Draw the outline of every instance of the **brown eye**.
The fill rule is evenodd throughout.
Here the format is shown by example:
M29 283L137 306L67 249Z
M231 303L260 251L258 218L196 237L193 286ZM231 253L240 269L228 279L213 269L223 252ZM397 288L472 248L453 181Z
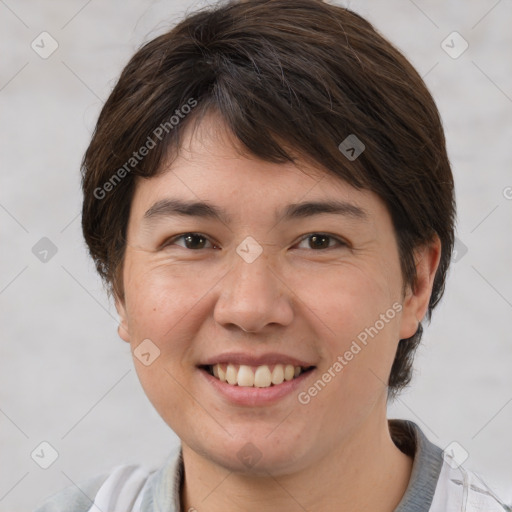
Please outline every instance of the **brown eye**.
M212 247L211 248L215 247L205 236L199 233L185 233L175 237L165 244L166 248L167 246L178 245L183 246L187 249L196 250L200 249L204 249L206 244L210 243ZM177 242L175 241L184 239L184 245L175 243Z
M337 238L327 234L321 233L313 233L305 236L301 241L301 243L309 239L309 248L314 250L329 249L335 247L336 245L340 246L344 246L348 245L341 240ZM330 241L335 241L335 245L330 245Z

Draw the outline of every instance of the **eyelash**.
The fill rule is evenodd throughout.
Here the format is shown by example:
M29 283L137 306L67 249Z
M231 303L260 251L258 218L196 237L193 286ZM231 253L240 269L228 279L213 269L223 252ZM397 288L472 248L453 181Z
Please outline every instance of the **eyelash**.
M305 235L300 239L298 243L300 243L303 241L316 235L318 236L327 238L335 241L340 246L348 247L348 244L341 239L327 233L319 232L313 232ZM163 244L163 247L167 247L174 244L174 242L187 236L200 237L205 239L212 243L208 238L208 237L200 233L194 232L188 232L176 236L170 239ZM322 249L318 249L318 251L329 249L333 249L335 247L329 247ZM196 251L200 249L189 249L189 250ZM188 249L187 247L182 248Z

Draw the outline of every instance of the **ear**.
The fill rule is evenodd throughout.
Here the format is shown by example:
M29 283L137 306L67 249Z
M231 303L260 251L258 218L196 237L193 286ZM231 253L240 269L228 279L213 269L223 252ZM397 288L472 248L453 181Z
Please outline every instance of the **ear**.
M121 339L129 343L130 339L127 317L125 301L116 294L115 297L115 306L117 311L120 318L118 328L118 333Z
M439 238L436 234L434 239L430 242L418 248L414 251L414 255L416 267L417 277L414 288L409 286L404 299L400 330L400 339L407 339L414 335L418 329L418 325L424 317L427 311L434 280L441 256L441 243Z

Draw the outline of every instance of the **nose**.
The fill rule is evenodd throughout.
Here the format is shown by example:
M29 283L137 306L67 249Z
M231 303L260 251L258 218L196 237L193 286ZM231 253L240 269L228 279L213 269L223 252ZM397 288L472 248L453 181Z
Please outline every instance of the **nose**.
M258 258L250 263L236 255L232 268L221 282L221 288L214 312L214 318L218 324L226 328L234 325L246 332L261 332L266 326L273 324L284 326L289 325L293 318L293 309L290 300L292 293L276 270L270 266L266 257L263 252Z

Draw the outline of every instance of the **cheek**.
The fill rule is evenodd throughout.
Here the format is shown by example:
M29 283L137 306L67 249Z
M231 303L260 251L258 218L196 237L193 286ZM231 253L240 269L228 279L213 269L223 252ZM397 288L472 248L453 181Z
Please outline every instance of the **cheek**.
M356 335L364 328L374 324L399 298L400 283L390 268L387 273L382 273L377 266L373 268L369 265L343 265L321 275L311 276L296 285L301 287L300 297L306 303L308 307L325 325L326 329L337 337L345 338Z
M400 280L395 268L388 268L388 272L382 272L379 266L365 267L352 265L341 268L322 279L317 276L317 286L303 284L301 294L310 310L315 314L309 318L318 326L324 352L325 366L322 370L344 377L336 380L338 386L345 390L349 390L360 398L371 390L375 391L386 385L388 374L394 358L399 337L399 329L401 305L400 298ZM335 363L340 363L334 368Z
M136 268L132 265L126 293L126 300L128 319L135 369L147 396L157 411L161 414L165 421L169 421L169 411L182 410L191 405L189 396L186 391L192 384L189 365L194 338L200 322L198 316L201 312L202 301L205 291L197 280L153 269ZM145 340L150 340L149 351L159 355L148 365L137 357L138 347Z
M198 278L195 273L177 266L172 268L154 263L133 264L129 267L126 291L126 301L131 333L139 337L154 337L158 342L162 342L169 337L173 338L173 332L178 331L188 322L189 315L197 308L201 300L216 281L205 277Z

